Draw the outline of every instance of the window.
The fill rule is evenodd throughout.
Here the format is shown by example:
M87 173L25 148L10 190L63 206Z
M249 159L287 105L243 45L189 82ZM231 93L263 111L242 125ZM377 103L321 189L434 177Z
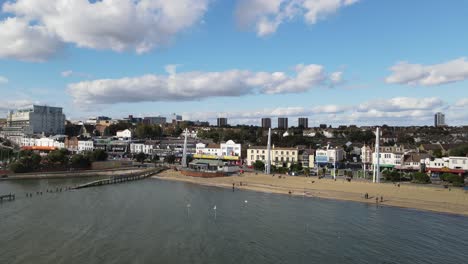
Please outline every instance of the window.
M288 158L287 156L286 161L289 162L289 157Z
M289 151L288 152L287 150L286 155L289 155Z
M285 154L283 153L285 152L281 151L281 155Z

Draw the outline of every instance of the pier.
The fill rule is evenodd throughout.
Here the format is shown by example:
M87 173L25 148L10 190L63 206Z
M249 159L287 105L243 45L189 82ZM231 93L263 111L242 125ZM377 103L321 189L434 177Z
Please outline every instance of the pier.
M85 188L101 186L105 185L116 184L132 181L141 180L150 177L163 171L167 169L165 168L159 168L154 170L136 175L114 176L108 179L98 180L91 182L79 185L71 189L81 189Z
M8 194L6 195L0 195L0 203L4 201L2 200L12 201L16 199L16 198L15 194Z

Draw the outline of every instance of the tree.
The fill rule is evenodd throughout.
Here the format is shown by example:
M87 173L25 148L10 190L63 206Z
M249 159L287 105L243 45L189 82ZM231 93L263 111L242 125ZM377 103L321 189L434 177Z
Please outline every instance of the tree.
M459 146L451 150L450 151L450 155L453 156L460 156L464 157L468 155L468 145L461 145L463 146Z
M253 165L254 169L259 171L263 171L265 168L265 163L263 161L259 160L258 160L254 162Z
M460 187L464 185L464 177L449 173L445 173L440 176L441 181L442 180L451 183L455 186L456 186Z
M144 163L145 159L146 159L146 155L142 152L139 153L134 157L137 162Z
M290 170L294 172L297 172L302 171L302 164L298 163L294 163L290 165Z
M412 174L412 182L417 183L424 183L424 184L432 182L430 181L430 177L425 173L417 172Z
M443 154L442 156L442 151L441 149L437 149L433 151L433 156L436 158L442 158Z
M106 161L108 157L108 156L107 152L101 149L97 149L91 152L86 153L86 155L91 162L100 161Z
M73 155L70 160L71 166L73 168L86 168L90 167L91 163L89 157L81 154L75 154L77 155Z
M62 149L58 150L55 150L49 153L47 157L47 160L52 164L59 164L63 166L68 164L69 160L69 151L66 149Z
M156 154L154 154L152 158L152 161L155 162L155 163L160 161L160 157Z
M175 155L172 154L165 157L165 162L169 163L170 164L174 164L176 159Z
M11 163L9 168L10 168L11 171L15 173L22 173L29 172L28 168L20 161L16 161L16 162Z
M394 182L399 181L401 180L401 176L399 172L395 170L384 170L382 173L386 181L390 181Z

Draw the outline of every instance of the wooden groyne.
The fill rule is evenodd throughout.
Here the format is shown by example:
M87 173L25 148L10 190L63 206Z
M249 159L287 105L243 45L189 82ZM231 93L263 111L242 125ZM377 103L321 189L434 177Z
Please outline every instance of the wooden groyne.
M106 185L122 183L126 182L139 180L147 178L166 170L166 168L159 168L151 171L138 174L132 175L114 176L108 179L98 180L91 182L79 185L71 189L81 189L85 188L101 186Z
M0 195L0 203L4 201L4 200L8 201L12 201L16 199L16 198L15 194L9 194L5 195Z

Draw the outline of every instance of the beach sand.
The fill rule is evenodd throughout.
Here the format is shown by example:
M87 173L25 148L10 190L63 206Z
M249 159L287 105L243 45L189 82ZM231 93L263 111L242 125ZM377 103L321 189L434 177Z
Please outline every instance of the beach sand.
M236 189L248 190L271 193L287 194L291 191L292 195L304 195L310 197L315 197L369 203L376 204L376 197L379 198L379 205L393 206L446 213L456 214L468 216L468 192L458 188L445 189L437 187L412 184L401 184L400 187L392 183L382 183L378 184L362 181L356 181L348 182L344 180L321 179L292 176L276 175L277 176L251 173L247 173L240 176L234 176L214 178L200 178L183 176L179 171L169 170L152 177L158 179L179 181L211 186L227 188L232 188L234 182ZM365 193L368 193L369 199L364 198ZM384 202L380 202L381 195Z

